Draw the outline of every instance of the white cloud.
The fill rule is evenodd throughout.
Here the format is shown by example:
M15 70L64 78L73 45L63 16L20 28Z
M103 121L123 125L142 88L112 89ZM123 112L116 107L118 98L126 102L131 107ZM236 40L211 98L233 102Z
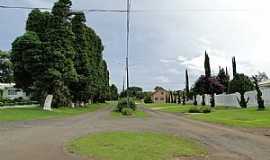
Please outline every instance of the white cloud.
M163 83L169 83L170 81L168 77L162 76L158 76L155 78L158 82Z
M174 68L170 68L169 70L168 68L168 72L174 74L178 74L182 73L178 70Z
M182 62L187 60L187 58L183 56L178 56L177 59L178 61Z
M165 59L160 59L160 62L163 63L167 64L177 62L175 60Z

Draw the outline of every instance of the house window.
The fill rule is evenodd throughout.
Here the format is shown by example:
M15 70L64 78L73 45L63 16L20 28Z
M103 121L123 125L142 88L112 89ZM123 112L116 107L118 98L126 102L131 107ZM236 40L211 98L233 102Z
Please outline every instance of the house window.
M155 101L158 101L158 98L156 96Z
M160 98L161 101L164 101L164 98Z
M12 95L10 96L14 95L17 95L17 91L15 90L8 90L8 95Z
M161 92L161 95L164 95L164 92Z

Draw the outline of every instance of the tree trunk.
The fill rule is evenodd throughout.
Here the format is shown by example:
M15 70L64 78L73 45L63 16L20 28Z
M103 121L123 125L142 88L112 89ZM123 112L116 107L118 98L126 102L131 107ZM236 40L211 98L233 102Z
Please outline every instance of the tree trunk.
M205 100L205 95L203 93L202 97L202 101L201 105L204 106L206 105Z
M210 103L211 101L211 107L214 108L215 106L215 95L213 94L211 94L211 98Z

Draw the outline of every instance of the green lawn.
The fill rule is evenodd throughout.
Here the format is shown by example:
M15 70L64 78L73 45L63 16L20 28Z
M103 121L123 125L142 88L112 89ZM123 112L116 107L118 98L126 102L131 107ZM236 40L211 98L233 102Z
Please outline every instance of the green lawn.
M203 121L231 126L241 127L260 128L270 128L270 110L268 109L265 111L259 111L258 112L256 108L243 109L230 107L219 106L212 110L212 113L206 114L193 114L187 116L193 119ZM167 112L176 113L188 113L189 108L190 108L194 105L185 105L185 106L174 104L148 104L144 106L146 107L155 110L163 111Z
M88 156L94 159L99 160L106 160L104 159L113 160L171 160L174 158L184 156L202 156L206 154L206 152L201 146L196 143L192 141L180 138L173 136L155 133L124 132L109 132L107 133L91 134L87 136L74 140L67 144L67 148L70 152L84 156Z
M136 110L133 114L134 115L128 116L121 115L123 114L119 112L111 112L112 116L116 118L146 118L147 117L146 113L140 110Z
M242 127L261 128L269 128L270 126L270 110L262 111L257 111L256 108L251 108L249 109L234 109L216 110L213 112L209 114L191 115L191 118L198 120L214 123L224 124L225 125Z
M150 109L162 111L176 113L187 113L188 111L192 106L193 105L190 105L186 104L188 105L174 104L145 104L145 107Z
M43 111L40 107L26 108L2 109L0 109L0 121L12 121L31 120L36 120L54 118L63 117L77 115L83 113L96 111L98 109L106 106L109 104L92 104L94 105L90 105L84 108L74 108L76 109L68 108L61 108L55 109L51 112L49 111Z

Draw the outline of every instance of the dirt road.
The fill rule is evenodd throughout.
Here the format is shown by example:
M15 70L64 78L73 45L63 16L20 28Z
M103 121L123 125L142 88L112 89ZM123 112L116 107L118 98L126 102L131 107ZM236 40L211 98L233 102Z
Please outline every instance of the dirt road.
M123 130L134 131L154 131L166 133L170 133L176 135L188 137L198 140L209 149L210 155L205 159L214 160L270 160L270 138L251 134L228 128L191 120L184 117L156 111L145 110L149 115L149 117L145 119L125 118L126 119L111 118L109 109L103 109L103 110L74 117L62 119L36 121L22 122L0 122L0 159L3 160L82 160L87 159L75 156L68 153L64 150L64 144L71 139L90 133L105 131Z

